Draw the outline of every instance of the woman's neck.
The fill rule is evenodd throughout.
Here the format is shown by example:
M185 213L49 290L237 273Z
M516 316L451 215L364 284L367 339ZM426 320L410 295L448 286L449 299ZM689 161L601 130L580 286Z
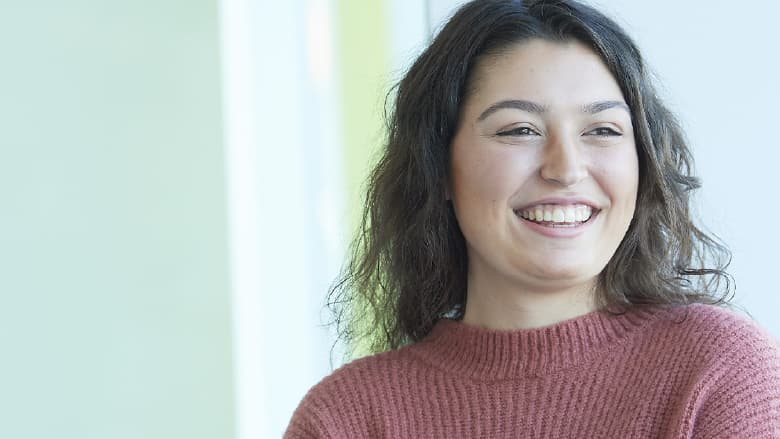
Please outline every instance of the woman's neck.
M548 326L579 316L584 315L596 310L594 298L595 282L571 286L566 288L544 289L523 288L515 285L502 285L492 282L488 284L469 281L465 311L463 322L469 324L491 329L527 329Z

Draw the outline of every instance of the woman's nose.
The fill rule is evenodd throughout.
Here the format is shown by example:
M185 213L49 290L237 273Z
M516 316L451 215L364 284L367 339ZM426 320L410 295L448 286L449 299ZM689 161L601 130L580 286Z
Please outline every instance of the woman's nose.
M583 155L576 141L566 139L551 140L546 146L543 155L541 170L541 175L544 180L553 182L562 186L569 187L577 184L588 176L588 171Z

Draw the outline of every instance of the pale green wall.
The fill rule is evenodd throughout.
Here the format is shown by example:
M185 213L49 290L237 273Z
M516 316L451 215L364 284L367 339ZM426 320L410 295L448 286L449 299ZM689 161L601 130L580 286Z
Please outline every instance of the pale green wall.
M338 5L338 30L342 99L342 127L344 138L346 195L351 221L349 228L350 235L359 222L365 195L365 181L373 164L377 161L385 136L383 110L385 96L390 86L386 7L385 1L339 0Z
M339 0L338 5L338 30L342 99L342 129L344 141L344 152L346 195L349 222L346 226L348 239L352 240L360 224L365 199L367 179L383 148L386 134L384 115L385 97L392 84L389 72L390 68L387 8L385 1ZM353 357L368 355L368 341L363 340L353 347Z
M0 25L0 438L145 438L229 438L234 436L225 201L220 113L217 3L204 0L28 0L2 3Z

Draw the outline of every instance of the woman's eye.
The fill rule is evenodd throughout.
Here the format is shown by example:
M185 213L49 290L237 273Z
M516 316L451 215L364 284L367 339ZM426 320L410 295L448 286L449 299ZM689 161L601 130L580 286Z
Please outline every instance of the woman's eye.
M622 134L608 127L599 127L589 132L588 134L598 136L619 136Z
M508 130L497 133L498 136L521 136L538 135L535 131L529 127L519 127Z

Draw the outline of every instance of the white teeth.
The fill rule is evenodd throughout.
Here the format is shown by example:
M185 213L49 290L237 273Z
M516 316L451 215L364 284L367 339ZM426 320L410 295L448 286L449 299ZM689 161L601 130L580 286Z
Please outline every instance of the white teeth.
M571 223L571 222L575 222L576 218L575 213L575 208L572 206L567 206L564 211L564 222Z
M588 220L592 215L592 208L587 205L578 204L565 206L557 205L540 205L529 208L519 212L519 215L526 219L537 222L570 223L583 222Z
M577 221L583 221L587 220L590 215L587 208L583 206L578 206L576 210Z

